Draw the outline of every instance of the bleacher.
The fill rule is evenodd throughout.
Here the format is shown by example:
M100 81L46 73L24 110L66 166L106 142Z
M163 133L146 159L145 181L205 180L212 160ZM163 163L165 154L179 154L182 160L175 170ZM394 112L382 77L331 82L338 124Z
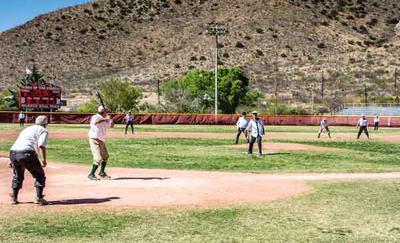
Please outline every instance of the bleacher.
M367 116L400 116L400 104L344 104L341 108L339 112L336 114L341 115L352 115L359 116L363 114Z

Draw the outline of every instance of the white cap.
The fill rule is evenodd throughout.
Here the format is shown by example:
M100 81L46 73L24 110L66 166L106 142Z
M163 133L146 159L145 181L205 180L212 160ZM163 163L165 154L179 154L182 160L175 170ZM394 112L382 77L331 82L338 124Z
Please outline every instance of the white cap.
M258 114L258 112L257 111L253 111L252 114Z
M100 112L100 114L106 112L106 110L103 106L99 106L97 110L99 114Z
M38 116L35 121L36 126L37 125L41 125L42 126L48 124L48 120L47 116L43 115L39 116Z

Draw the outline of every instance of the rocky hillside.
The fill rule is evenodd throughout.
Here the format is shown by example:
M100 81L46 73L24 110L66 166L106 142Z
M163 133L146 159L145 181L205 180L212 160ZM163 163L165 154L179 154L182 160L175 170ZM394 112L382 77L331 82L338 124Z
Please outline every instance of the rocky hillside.
M220 65L233 66L242 66L254 81L253 85L269 97L273 97L276 89L281 99L289 102L308 103L314 90L316 102L323 100L333 103L356 100L363 95L365 81L370 97L375 98L394 94L394 69L399 65L400 41L396 34L396 26L400 19L400 3L396 0L197 0L190 1L176 0L99 0L91 3L64 9L40 16L23 25L0 34L0 83L3 88L12 84L14 80L22 76L25 64L35 64L51 76L56 76L60 85L71 92L91 93L97 81L112 76L124 76L141 85L148 91L154 90L158 80L162 81L181 74L191 68L213 69L213 38L206 34L207 23L224 22L230 30L221 39ZM323 79L324 92L320 92Z

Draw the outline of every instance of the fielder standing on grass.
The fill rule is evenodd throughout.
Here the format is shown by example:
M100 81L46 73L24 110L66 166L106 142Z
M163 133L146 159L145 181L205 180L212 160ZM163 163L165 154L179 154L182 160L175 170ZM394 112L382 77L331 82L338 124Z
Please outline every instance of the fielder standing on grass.
M361 132L365 132L365 135L366 133L368 140L369 138L368 127L368 121L364 115L363 114L362 118L360 118L357 124L357 128L359 128L357 139L359 139L361 134L363 133Z
M318 138L320 138L322 132L325 130L328 132L328 137L331 138L329 127L328 122L326 118L322 118L324 119L320 122L320 128L318 134Z
M24 179L25 169L29 171L35 179L36 196L34 200L34 204L45 205L49 203L44 199L43 192L46 179L44 170L42 169L47 166L46 155L46 148L48 136L48 132L46 128L48 124L48 120L46 116L38 116L35 121L35 125L25 128L20 134L10 150L10 161L9 166L13 169L13 173L11 199L11 204L15 205L19 203L18 196L19 191L22 187ZM38 156L38 151L42 158L40 163Z
M237 127L236 144L238 144L241 133L244 133L245 137L247 141L248 144L249 140L248 135L246 128L247 129L249 122L249 121L246 116L247 113L246 112L242 112L242 115L238 120L236 125Z
M375 116L374 121L374 130L378 130L379 129L379 125L380 119L379 121L379 116Z
M23 111L21 110L18 116L18 117L20 128L23 128L24 127L25 119L25 115Z
M252 118L249 123L247 129L250 133L250 137L248 155L252 155L253 153L253 147L255 142L257 141L258 148L259 152L258 155L262 157L262 138L264 134L265 136L264 124L262 119L258 117L258 112L253 110L252 114Z
M114 123L110 116L108 115L106 110L104 106L100 106L96 115L92 116L90 123L90 129L88 133L90 146L93 156L93 162L92 169L88 177L90 180L107 179L111 179L111 177L106 174L105 169L109 156L105 142L106 135L108 128L114 128ZM100 166L99 178L96 177L95 173L99 166Z
M125 131L125 136L127 133L128 128L130 125L131 129L133 135L134 133L134 129L133 125L134 117L131 113L132 112L127 112L129 113L125 116L124 120L126 124Z

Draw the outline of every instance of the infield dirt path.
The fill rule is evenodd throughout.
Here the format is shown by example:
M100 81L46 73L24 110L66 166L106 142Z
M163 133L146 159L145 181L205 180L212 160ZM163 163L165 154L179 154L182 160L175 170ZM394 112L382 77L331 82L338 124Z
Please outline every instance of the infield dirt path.
M215 206L220 205L232 205L262 202L280 199L302 194L311 190L306 182L320 180L384 179L400 179L400 173L361 174L261 174L168 170L142 169L109 168L109 173L113 176L113 180L101 181L91 181L86 178L90 165L85 166L59 163L50 163L46 170L47 179L46 198L54 204L48 207L55 209L73 208L137 208L186 207L184 208ZM5 209L15 209L15 206L9 206L7 196L10 190L10 181L12 177L12 170L6 167L8 159L3 157L0 161L0 208ZM24 209L38 207L31 205L34 195L33 180L27 171L23 189L20 194L20 200L22 204L16 207Z

